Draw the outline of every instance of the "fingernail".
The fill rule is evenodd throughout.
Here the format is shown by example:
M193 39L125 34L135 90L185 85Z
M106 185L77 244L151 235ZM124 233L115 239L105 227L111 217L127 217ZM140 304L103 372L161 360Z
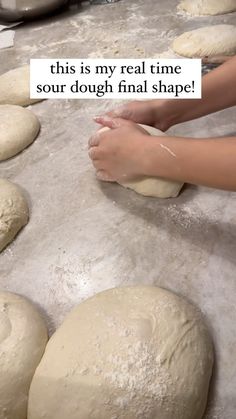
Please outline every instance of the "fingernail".
M100 123L101 121L105 122L109 122L114 119L106 115L99 115L101 116L96 116L93 118L95 122L99 122Z
M110 121L114 118L111 118L111 117L107 115L103 115L102 118L104 121Z
M112 179L106 172L102 171L98 171L96 174L97 179L103 181L111 182L113 181Z

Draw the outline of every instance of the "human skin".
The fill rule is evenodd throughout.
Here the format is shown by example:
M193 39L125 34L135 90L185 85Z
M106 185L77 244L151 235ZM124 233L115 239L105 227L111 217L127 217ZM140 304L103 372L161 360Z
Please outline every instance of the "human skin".
M108 113L108 115L95 117L95 122L111 129L105 132L97 132L89 139L89 155L92 160L99 179L107 181L117 181L122 182L132 180L141 176L155 176L183 182L236 191L236 137L206 138L188 138L168 136L163 137L151 136L135 123L139 123L154 126L163 131L176 124L198 118L211 113L236 105L236 57L234 57L203 77L202 84L202 99L174 100L159 100L131 102Z

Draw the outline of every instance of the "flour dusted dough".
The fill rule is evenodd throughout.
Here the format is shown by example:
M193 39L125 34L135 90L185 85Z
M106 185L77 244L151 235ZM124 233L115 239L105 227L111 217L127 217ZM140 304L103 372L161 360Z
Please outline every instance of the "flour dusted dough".
M27 224L29 216L29 212L27 203L19 187L5 179L0 179L0 252L11 242L22 227Z
M179 10L187 12L192 15L215 15L229 13L235 11L236 11L236 0L223 0L219 1L215 0L182 0L179 5L178 8Z
M0 104L13 104L17 105L26 106L42 100L43 99L30 99L30 68L28 65L21 67L9 71L0 76Z
M37 311L29 301L17 295L6 292L0 292L0 388L0 419L26 419L27 415L27 402L30 384L36 368L43 354L47 340L47 331L44 322Z
M69 314L64 322L48 343L44 356L37 369L30 388L28 414L28 419L201 419L205 409L213 362L213 351L211 341L199 311L186 301L172 293L160 288L145 286L137 286L112 289L101 293L83 302Z
M182 189L183 183L173 181L159 178L155 177L144 177L137 181L121 183L122 186L129 188L133 190L137 193L146 196L161 198L166 198L177 197L181 189ZM139 125L144 128L150 135L157 136L166 136L163 132L153 127L145 125ZM101 129L104 131L110 129L106 127ZM168 150L165 151L168 152Z
M172 47L175 52L183 56L190 57L198 57L220 55L234 55L236 52L236 26L230 25L223 25L217 25L206 27L204 27L184 33L174 40Z
M11 105L0 105L0 161L4 160L16 155L34 141L39 131L40 127L39 121L35 115L30 111L19 106Z

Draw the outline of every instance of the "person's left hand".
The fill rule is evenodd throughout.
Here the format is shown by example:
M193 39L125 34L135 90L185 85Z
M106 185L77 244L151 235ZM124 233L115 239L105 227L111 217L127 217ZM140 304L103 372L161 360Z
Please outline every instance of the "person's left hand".
M89 155L96 170L97 178L104 181L111 181L126 182L134 178L145 175L145 166L148 156L148 146L150 142L146 140L153 138L144 129L133 122L117 118L110 118L106 116L94 118L96 122L106 127L110 128L110 130L99 130L89 139Z

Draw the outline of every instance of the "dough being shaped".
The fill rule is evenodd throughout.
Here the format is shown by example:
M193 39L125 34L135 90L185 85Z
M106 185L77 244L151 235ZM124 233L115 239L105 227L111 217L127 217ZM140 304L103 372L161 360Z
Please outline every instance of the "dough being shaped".
M28 65L21 67L9 71L5 73L0 76L0 104L9 104L25 106L32 104L36 102L42 101L42 99L30 99L30 68Z
M19 187L5 179L0 179L0 252L12 241L21 228L27 224L29 217L29 211L27 203Z
M101 293L83 302L70 313L62 325L49 341L44 356L35 373L30 389L28 411L28 419L139 419L201 419L205 410L213 362L213 350L211 341L199 311L185 300L163 289L146 286L136 286L111 289Z
M236 26L230 25L216 25L207 27L203 27L184 33L174 40L172 47L176 53L186 57L199 57L219 55L234 55L236 52Z
M161 198L166 198L177 197L179 193L183 186L183 183L173 181L156 177L142 177L140 180L136 181L120 183L123 187L129 188L133 190L137 193L146 196ZM151 135L156 136L166 136L163 132L153 127L151 127L146 125L138 124L142 127ZM163 146L167 153L171 153L171 151ZM110 130L106 127L101 129L101 131ZM174 154L172 153L172 157L175 158Z
M230 13L231 12L236 11L236 0L224 0L220 1L214 0L182 0L178 6L178 10L184 11L192 15L214 15Z
M41 359L47 342L47 330L44 322L38 312L32 304L21 296L6 292L0 292L0 394L0 419L26 419L27 415L27 405L29 389L35 370Z
M16 155L34 141L34 140L39 132L40 124L38 118L30 111L19 106L11 105L0 105L0 161L5 160Z

